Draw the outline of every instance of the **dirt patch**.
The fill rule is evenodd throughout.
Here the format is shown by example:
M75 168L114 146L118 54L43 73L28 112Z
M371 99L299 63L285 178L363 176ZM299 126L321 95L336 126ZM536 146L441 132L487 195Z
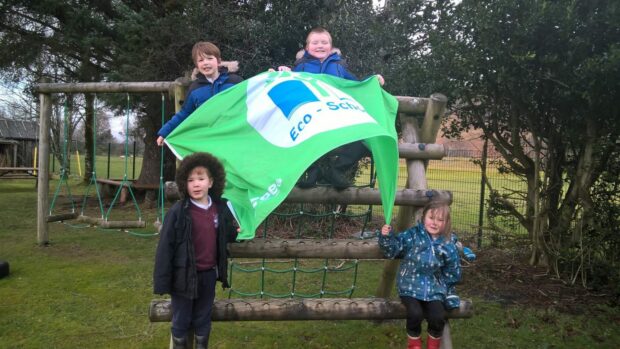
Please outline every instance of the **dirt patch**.
M581 314L593 310L593 305L608 304L619 304L618 299L610 292L589 290L578 283L574 285L567 284L550 273L545 266L532 266L528 264L529 250L525 244L513 242L507 247L476 250L477 260L471 263L463 261L463 282L457 286L457 291L461 298L476 297L506 305L522 305L545 309L554 309L558 311L573 314ZM345 239L358 238L362 229L371 236L384 223L376 218L365 225L363 217L338 216L335 220L330 217L305 217L304 228L298 230L299 217L281 216L270 221L268 238L326 238ZM465 246L475 246L475 241L462 235ZM317 211L324 212L327 208L319 207ZM328 231L335 231L332 236Z
M529 265L527 250L519 251L490 248L477 251L477 259L474 263L463 262L463 282L456 288L462 298L477 297L507 305L524 305L548 309L552 308L562 312L574 314L581 314L591 309L592 305L614 303L613 297L607 292L597 292L587 289L580 285L569 285L548 272L546 267Z

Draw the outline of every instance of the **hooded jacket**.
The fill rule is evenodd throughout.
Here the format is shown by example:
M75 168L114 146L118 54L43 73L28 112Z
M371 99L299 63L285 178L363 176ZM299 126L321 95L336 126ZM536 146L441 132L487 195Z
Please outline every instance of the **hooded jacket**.
M192 221L189 210L190 200L186 198L174 204L166 214L156 252L154 272L153 277L155 294L173 294L192 299L197 298L197 270L191 231L192 227ZM235 241L238 232L233 224L233 217L224 200L212 200L217 209L218 215L217 240L216 239L217 280L221 282L223 288L229 287L227 276L228 259L227 243Z
M197 79L192 82L188 90L188 93L180 111L175 114L168 122L166 122L158 132L158 135L165 138L183 121L205 102L216 94L229 88L242 81L242 78L233 73L229 73L227 68L220 66L218 78L211 82L202 74L197 74Z
M350 80L358 81L357 77L347 70L345 61L341 58L339 49L333 49L331 54L322 62L317 58L311 55L305 50L302 57L296 61L292 70L295 72L305 72L319 74L326 74Z
M390 259L401 258L397 284L399 295L412 297L424 301L438 301L445 302L448 288L460 281L461 275L460 260L456 246L450 241L444 241L443 236L433 240L422 224L419 224L397 235L392 232L387 236L379 235L379 245L384 253L385 257Z

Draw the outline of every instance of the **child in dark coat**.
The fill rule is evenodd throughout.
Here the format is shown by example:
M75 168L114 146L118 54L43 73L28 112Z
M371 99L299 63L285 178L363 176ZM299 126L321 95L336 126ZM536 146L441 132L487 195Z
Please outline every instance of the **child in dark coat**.
M196 338L196 349L207 348L211 326L211 314L215 296L216 281L220 281L224 288L229 287L227 279L227 243L235 240L237 235L232 214L221 197L225 183L225 171L218 159L207 153L195 153L184 158L177 171L176 182L183 198L172 206L165 216L156 253L154 272L154 294L171 294L172 312L172 336L174 349L186 348L188 331L194 327Z

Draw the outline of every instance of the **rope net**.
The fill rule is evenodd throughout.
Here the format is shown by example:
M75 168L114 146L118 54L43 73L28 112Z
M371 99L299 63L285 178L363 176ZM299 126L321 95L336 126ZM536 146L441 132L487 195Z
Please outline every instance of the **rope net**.
M229 284L228 297L279 298L321 298L331 296L351 298L355 290L359 267L359 260L329 259L302 259L298 258L284 259L237 259L231 258L229 263ZM344 205L300 204L288 204L284 203L265 220L259 229L260 233L255 239L263 238L294 239L318 239L367 238L365 232L372 219L373 206L356 206L352 209ZM375 187L374 172L371 165L369 184L357 185L357 187ZM359 212L348 214L347 209ZM374 233L370 237L374 238Z

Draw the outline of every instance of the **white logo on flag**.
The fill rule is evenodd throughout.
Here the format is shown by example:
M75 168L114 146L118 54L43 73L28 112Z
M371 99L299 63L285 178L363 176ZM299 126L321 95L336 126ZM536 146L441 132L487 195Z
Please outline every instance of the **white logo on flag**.
M297 73L270 73L257 76L247 80L247 120L266 140L277 146L286 148L295 146L320 133L358 124L377 122L364 110L362 105L347 94L338 89L308 75L303 76Z

